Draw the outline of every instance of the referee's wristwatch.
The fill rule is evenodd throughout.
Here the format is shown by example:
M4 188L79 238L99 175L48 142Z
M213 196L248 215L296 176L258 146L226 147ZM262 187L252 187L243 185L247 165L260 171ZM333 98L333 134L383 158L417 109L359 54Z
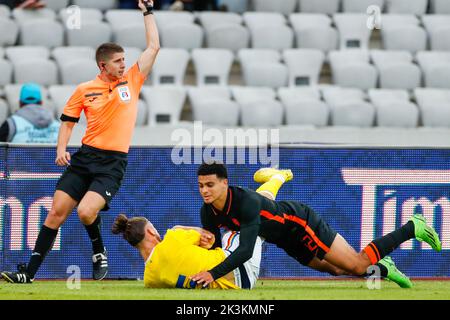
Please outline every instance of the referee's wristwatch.
M142 14L145 16L146 16L150 14L153 14L153 6L149 1L145 1L145 0L143 2L145 6L147 11Z

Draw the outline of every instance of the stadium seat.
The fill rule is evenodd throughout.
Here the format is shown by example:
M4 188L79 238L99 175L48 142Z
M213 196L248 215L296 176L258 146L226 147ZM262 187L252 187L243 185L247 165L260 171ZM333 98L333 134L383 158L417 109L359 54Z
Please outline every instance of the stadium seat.
M278 51L267 49L241 49L238 54L239 60L241 64L241 68L243 75L243 79L246 86L264 87L277 88L282 87L287 85L288 77L288 70L286 66L280 62L281 56Z
M197 80L197 85L200 86L211 84L218 85L227 85L232 64L234 59L234 55L231 51L223 49L194 49L192 52L192 59L195 67Z
M19 33L19 29L18 25L14 22L15 21L7 18L1 17L0 18L0 30L8 30L8 32L0 32L0 46L11 46L16 44Z
M276 94L274 90L269 88L239 87L236 86L231 88L233 96L240 106L241 108L241 122L242 126L255 127L280 126L283 121L283 116L284 110L282 104L276 100Z
M372 30L367 27L367 19L368 19L366 14L347 13L345 14L334 14L333 19L339 32L340 44L340 50L352 48L369 49L369 43Z
M384 28L396 26L400 26L411 25L418 26L420 25L420 21L417 16L416 16L412 14L384 14L382 17L382 28Z
M371 50L371 56L372 60L377 68L380 78L379 88L392 89L404 89L411 90L421 86L421 82L422 76L420 68L415 64L413 62L413 57L411 53L407 51L397 51Z
M36 19L43 20L41 19L48 20L56 20L56 14L54 10L47 8L42 8L38 10L32 10L16 8L12 10L12 15L15 20L20 24L24 22Z
M144 86L141 91L142 95L148 106L148 125L152 126L160 124L171 124L173 125L178 124L186 98L186 89L181 86Z
M167 48L179 48L183 49L190 50L197 48L201 48L203 45L204 32L202 28L198 25L194 24L182 23L177 23L172 25L165 27L160 30L161 42L161 46ZM188 34L190 36L185 36Z
M292 49L283 51L283 59L288 67L289 75L289 80L288 82L289 86L307 86L316 85L319 83L319 79L322 67L325 60L325 55L322 51L315 49Z
M427 35L425 30L421 27L412 25L392 26L389 27L385 26L383 21L383 28L381 29L382 37L382 42L384 50L406 50L414 54L418 51L426 50L427 44Z
M120 26L116 26L113 30L113 38L115 43L117 43L123 47L136 47L144 50L147 46L147 42L145 36L145 27L143 23L135 23L133 24L125 24Z
M15 83L21 83L34 82L41 85L46 86L53 85L58 83L58 69L56 63L50 60L43 59L37 58L30 58L30 59L13 62L14 71L13 74L14 74L13 78Z
M206 45L208 48L227 49L237 52L241 49L248 48L250 39L250 33L248 29L241 25L230 23L216 25L206 30Z
M88 0L72 0L72 4L76 5L82 8L95 8L103 11L115 8L117 8L118 2L117 0L94 0L96 1Z
M6 101L1 98L0 99L0 122L2 125L7 118L8 118L9 114L9 108L6 102Z
M179 86L183 85L187 66L190 58L188 51L181 49L172 49L162 48L159 52L154 65L152 69L151 76L152 81L154 85L160 85L164 84L179 85Z
M365 94L360 90L356 89L333 87L323 88L322 92L324 99L330 107L331 117L331 124L335 126L365 127L369 127L373 126L375 117L375 107L371 104L365 101Z
M101 22L103 19L103 14L99 9L91 8L79 8L80 12L80 18L83 24L83 29L86 22ZM63 8L63 9L59 10L59 16L61 20L64 24L66 24L68 20L73 14L73 9Z
M425 51L417 53L416 59L424 72L425 86L431 88L450 88L450 52L446 51Z
M450 2L447 0L431 0L431 10L433 13L440 14L450 14Z
M9 61L2 58L0 58L0 86L3 86L12 82L12 78L13 70L12 64Z
M221 0L221 4L225 5L226 6L228 11L232 12L241 13L248 11L249 6L248 2L250 1L248 0Z
M104 16L106 21L110 23L113 29L122 26L129 24L136 24L142 22L142 12L137 9L112 9L105 12Z
M316 13L333 14L339 11L340 4L340 0L300 0L299 5L300 12Z
M378 6L381 10L382 13L385 4L385 0L343 0L343 12L350 13L367 13L367 10L369 6L373 5Z
M11 11L9 7L5 5L1 4L0 5L0 18L6 18L6 19L10 17L11 13Z
M432 15L426 15L422 16L422 20L423 24L429 35L430 40L430 44L431 50L436 51L450 51L450 15L440 15L434 14Z
M314 87L306 87L302 88L280 88L278 91L278 96L283 104L286 111L286 125L314 125L320 127L327 126L329 117L329 107L324 102L320 100L320 93L318 88Z
M70 84L77 84L89 81L95 78L99 72L98 66L94 59L83 58L85 59L74 59L63 64L61 64L59 68L61 77L61 82L63 85Z
M69 46L89 46L94 48L98 47L102 43L110 42L112 38L112 31L111 27L108 23L92 21L83 22L83 29L66 29L66 34L67 42Z
M20 93L22 86L22 84L9 84L4 87L6 97L8 105L9 105L9 113L11 114L15 112L19 109L20 105L19 104ZM54 111L54 106L50 101L48 98L48 91L46 87L41 87L42 101L42 105Z
M370 89L368 94L372 103L376 109L376 122L378 126L387 127L396 127L413 128L417 127L419 119L419 111L416 105L410 102L409 93L405 90L374 89Z
M386 0L386 9L388 13L394 13L409 14L422 15L426 12L428 4L428 0Z
M201 121L208 125L237 126L239 121L240 109L239 105L234 101L231 100L231 93L229 87L219 86L209 86L205 87L193 87L188 89L189 98L191 103L193 116L193 121Z
M282 1L264 0L253 0L253 4L256 12L275 12L280 13L286 15L288 15L294 12L297 6L297 0L286 0Z
M337 30L331 26L332 21L331 18L324 14L295 13L290 15L289 18L290 22L294 28L296 40L296 47L301 48L305 48L318 49L326 52L337 49L338 43L338 37Z
M69 5L69 1L71 0L45 0L45 3L46 7L55 11L59 11L61 9L65 8Z
M65 106L65 105L69 99L75 91L77 85L53 85L48 88L49 97L55 102L58 109Z
M329 59L332 71L333 83L339 86L366 90L372 88L376 88L377 82L377 71L375 67L369 63L369 54L367 50L352 49L336 51L329 52Z
M139 127L148 125L147 124L148 118L148 108L147 104L144 100L140 99L139 99L137 107L138 108L135 126L139 126Z
M258 49L272 49L279 50L288 49L293 47L294 38L294 34L292 29L285 25L268 25L264 26L255 26L250 29L251 35L251 47Z
M50 20L40 19L33 19L29 21L24 21L20 26L20 44L25 45L31 46L36 45L42 45L51 48L62 46L64 42L64 31L63 26L59 22Z
M134 47L124 47L124 51L125 55L124 54L126 67L127 70L135 64L139 58L142 53L142 50L138 48Z
M232 12L205 11L199 13L199 20L201 24L205 29L207 31L212 28L218 25L226 24L230 24L241 25L243 21L242 16L236 13Z
M160 31L165 28L171 26L175 24L194 24L195 16L191 13L187 11L176 12L172 11L158 11L154 14L156 22Z
M81 59L87 59L95 61L95 49L91 47L85 46L69 46L65 47L59 47L52 49L51 56L55 59L57 63L60 68L64 65L74 60Z
M245 23L250 29L261 26L268 26L277 25L281 26L286 25L286 18L282 14L278 13L256 12L247 12L243 14L243 18Z
M50 51L47 47L41 46L14 46L10 47L7 47L5 51L7 57L10 61L14 63L19 61L33 59L33 58L48 59L50 58Z
M441 89L416 88L414 92L415 98L419 107L421 114L422 122L425 127L450 127L450 91Z

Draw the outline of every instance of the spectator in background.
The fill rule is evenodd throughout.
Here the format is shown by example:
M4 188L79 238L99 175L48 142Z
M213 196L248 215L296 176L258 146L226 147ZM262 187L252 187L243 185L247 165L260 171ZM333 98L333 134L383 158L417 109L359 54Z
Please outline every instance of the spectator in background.
M40 0L0 0L0 4L2 4L6 5L11 9L17 8L28 9L38 9L42 8L46 6L45 2Z
M56 143L60 124L54 117L53 113L49 110L42 106L41 88L36 84L30 83L22 85L20 95L20 109L7 119L0 128L0 141L4 142L21 143Z

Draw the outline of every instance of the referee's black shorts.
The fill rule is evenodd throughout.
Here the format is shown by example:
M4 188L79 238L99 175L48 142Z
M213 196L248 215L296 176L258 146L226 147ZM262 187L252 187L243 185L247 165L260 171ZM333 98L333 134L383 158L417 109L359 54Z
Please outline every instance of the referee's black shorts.
M76 153L72 155L70 164L57 183L56 190L60 190L68 194L79 203L88 191L92 191L98 193L105 199L106 203L104 207L101 211L105 211L109 210L109 203L120 188L126 169L128 161L126 153L98 149L85 145L83 145Z
M292 216L285 219L289 226L289 231L286 237L286 242L281 247L292 257L304 265L307 266L315 256L321 261L329 250L337 234L337 232L330 227L326 221L316 213L315 213L313 209L301 203L291 201L289 204L293 210L291 210Z

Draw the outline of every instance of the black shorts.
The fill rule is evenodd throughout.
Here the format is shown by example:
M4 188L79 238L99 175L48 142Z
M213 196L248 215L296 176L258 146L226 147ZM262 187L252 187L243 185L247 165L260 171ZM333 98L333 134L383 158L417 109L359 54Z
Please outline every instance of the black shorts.
M82 146L71 158L70 164L60 178L56 186L56 190L60 190L68 194L79 203L88 191L93 191L99 194L105 199L106 203L104 207L101 211L105 211L109 210L109 204L120 187L126 170L127 162L127 154L125 153L98 149L83 144Z
M293 216L299 219L289 219L289 232L286 236L287 240L281 247L292 257L304 265L307 266L314 257L316 257L321 260L324 258L325 254L329 252L331 246L337 234L337 232L330 227L314 210L309 207L298 202L291 202L290 204L293 209Z

